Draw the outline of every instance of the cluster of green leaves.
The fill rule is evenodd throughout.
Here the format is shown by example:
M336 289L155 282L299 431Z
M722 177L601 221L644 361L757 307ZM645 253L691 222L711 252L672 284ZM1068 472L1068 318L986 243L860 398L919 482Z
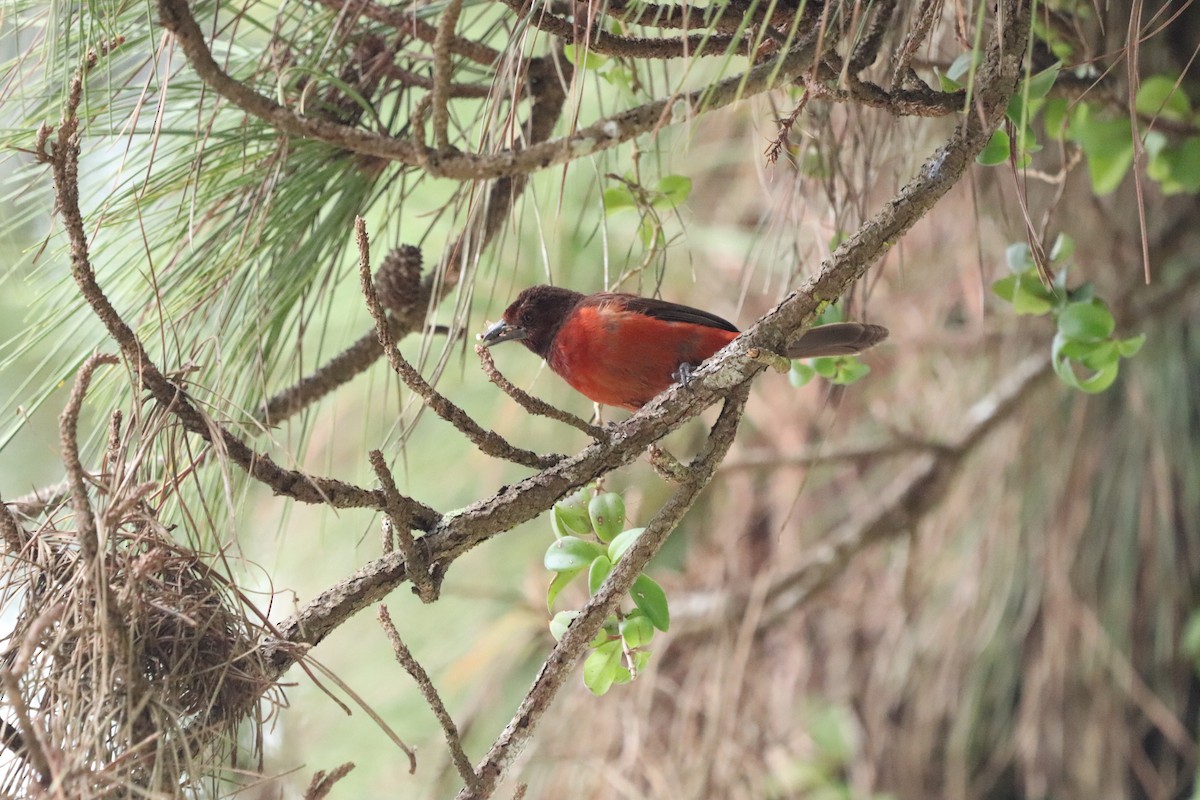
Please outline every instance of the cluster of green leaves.
M1094 191L1100 195L1108 194L1118 187L1135 161L1135 136L1140 137L1147 157L1146 175L1158 183L1164 194L1193 193L1200 191L1200 135L1179 133L1169 135L1161 130L1145 130L1150 120L1161 121L1172 125L1180 131L1200 129L1200 112L1195 111L1190 100L1180 87L1177 76L1159 74L1143 79L1134 100L1135 120L1126 111L1107 108L1097 103L1081 102L1068 110L1065 100L1057 100L1054 109L1048 109L1046 124L1047 136L1061 140L1064 136L1078 145L1086 157Z
M1006 163L1014 153L1017 166L1021 168L1028 166L1033 154L1042 149L1032 124L1037 115L1051 102L1047 97L1061 70L1061 63L1057 63L1025 79L1011 99L1006 110L1007 124L997 130L977 158L980 164L991 166Z
M622 178L603 192L603 200L606 213L610 215L625 209L636 209L642 218L639 232L643 245L647 248L663 241L660 212L675 210L686 201L692 190L692 179L681 175L674 174L661 177L653 188L644 187L631 177Z
M546 551L543 565L554 574L547 593L547 605L550 610L563 589L586 572L589 594L595 594L621 558L643 532L644 528L624 529L625 509L621 496L615 493L593 494L591 486L585 488L554 505L551 516L555 540ZM670 618L666 594L659 584L644 573L637 577L629 593L634 607L630 611L619 610L610 616L590 644L591 652L585 661L583 670L584 684L596 695L603 695L615 684L630 683L645 666L650 656L649 648L655 629L665 632L669 629ZM556 613L548 626L558 640L578 615L579 611L571 610Z
M815 377L823 378L833 384L848 385L860 380L870 372L870 368L856 356L845 356L823 357L792 361L789 373L789 380L793 386L798 388L807 384ZM829 305L818 319L816 325L828 324L841 321L843 316L837 306Z
M1031 250L1026 243L1016 243L1007 248L1006 261L1011 274L995 282L992 287L995 294L1012 305L1016 314L1031 315L1052 314L1058 328L1051 347L1054 370L1066 385L1088 393L1098 393L1108 388L1117 378L1120 359L1134 356L1144 344L1145 334L1122 339L1114 336L1115 321L1106 303L1096 296L1090 282L1071 290L1066 288L1066 275L1075 242L1065 235L1059 235L1049 255L1051 266L1057 268L1051 286L1045 285L1041 279Z
M997 130L977 159L980 164L991 166L1007 163L1012 155L1018 168L1028 167L1033 155L1041 149L1033 123L1040 113L1045 136L1054 141L1069 141L1077 145L1085 157L1094 192L1098 195L1110 194L1121 184L1134 162L1139 141L1147 157L1146 176L1157 182L1165 195L1200 192L1200 112L1181 88L1179 76L1166 74L1152 75L1140 82L1131 113L1128 108L1097 101L1048 96L1062 69L1060 62L1024 80L1006 109L1007 125ZM941 80L943 90L959 89L977 60L967 53L955 61ZM1175 132L1148 129L1152 121Z

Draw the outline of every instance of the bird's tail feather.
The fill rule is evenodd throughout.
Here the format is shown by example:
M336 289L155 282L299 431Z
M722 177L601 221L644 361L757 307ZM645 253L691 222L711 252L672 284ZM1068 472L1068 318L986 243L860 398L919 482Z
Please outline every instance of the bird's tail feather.
M864 351L885 340L889 334L888 328L876 325L853 322L845 322L825 325L810 329L788 347L786 354L788 358L809 358L831 356L853 355Z

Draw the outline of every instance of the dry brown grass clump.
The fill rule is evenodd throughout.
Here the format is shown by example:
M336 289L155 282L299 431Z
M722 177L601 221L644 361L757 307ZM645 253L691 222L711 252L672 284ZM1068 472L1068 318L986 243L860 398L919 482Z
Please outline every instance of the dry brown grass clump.
M262 713L259 701L274 683L259 646L264 624L246 614L250 604L204 555L175 541L158 516L173 490L131 480L142 465L125 461L127 448L110 446L109 468L87 479L88 514L81 514L78 494L65 506L64 493L50 503L11 505L24 519L3 508L4 557L0 565L0 612L6 620L0 669L5 705L0 724L4 755L0 757L0 793L5 796L102 797L174 797L203 787L215 790L224 764L236 768L239 749L259 750Z

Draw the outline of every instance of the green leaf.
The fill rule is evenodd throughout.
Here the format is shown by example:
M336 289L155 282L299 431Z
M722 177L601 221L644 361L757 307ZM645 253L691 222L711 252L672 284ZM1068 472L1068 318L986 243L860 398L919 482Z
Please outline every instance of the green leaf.
M954 60L946 72L946 77L951 80L957 82L956 88L961 88L963 79L967 77L973 66L977 66L980 62L982 57L981 53L975 50L972 50L961 54Z
M1076 362L1090 370L1096 371L1101 370L1113 364L1119 360L1119 353L1115 342L1110 340L1094 341L1088 341L1068 340L1060 349L1060 354L1066 358Z
M566 45L564 49L564 54L567 60L572 64L576 66L580 66L580 54L582 54L582 67L589 70L596 69L604 64L607 59L605 56L586 49L581 45Z
M1090 105L1080 104L1068 129L1068 136L1079 144L1087 158L1094 192L1099 195L1109 194L1119 186L1133 163L1134 151L1130 122L1128 118L1106 120L1093 118Z
M623 528L625 520L625 507L622 497L618 494L609 492L600 494L592 498L588 505L588 510L591 526L600 540L606 543L610 542Z
M1052 347L1052 362L1056 373L1064 384L1089 394L1093 394L1101 392L1108 388L1116 379L1119 367L1119 362L1114 362L1084 378L1080 378L1076 373L1072 360L1062 355L1061 351L1068 342L1059 332L1054 339Z
M581 489L557 502L554 507L554 511L561 525L565 528L576 533L587 534L592 530L587 509L591 490L589 486Z
M622 653L619 641L612 641L601 645L594 650L584 662L583 675L585 686L595 695L602 696L610 689L616 677L617 670L620 666L620 661Z
M638 608L642 611L655 627L664 632L668 631L670 619L667 599L664 591L659 584L643 573L636 579L630 592L631 597Z
M692 190L692 178L680 175L669 175L662 177L658 183L657 190L662 196L663 203L654 203L661 207L676 208L687 200Z
M815 376L815 372L811 367L799 360L792 360L789 372L789 380L792 386L799 388L807 384Z
M544 556L544 565L546 569L555 572L577 571L586 568L596 556L605 553L604 548L593 542L585 540L575 536L566 536L551 543Z
M1064 307L1058 316L1057 325L1059 333L1067 340L1078 340L1086 342L1096 342L1109 338L1115 327L1115 322L1109 310L1098 300L1083 302L1073 302Z
M1075 251L1075 242L1072 237L1064 233L1060 233L1056 239L1049 254L1050 260L1054 263L1065 261L1071 258Z
M1036 268L1030 247L1027 242L1017 242L1006 247L1005 254L1006 265L1011 272L1017 275Z
M1178 145L1165 147L1151 159L1148 165L1148 174L1162 185L1165 194L1177 194L1183 192L1194 193L1200 190L1200 137L1193 136L1186 139Z
M1065 98L1052 98L1047 100L1043 108L1042 125L1048 137L1053 140L1060 141L1065 137L1068 121L1068 114L1069 104Z
M626 647L630 650L648 645L652 640L654 633L654 627L650 620L642 613L633 612L620 622L619 631Z
M1117 340L1116 344L1118 352L1122 357L1129 358L1134 356L1140 351L1146 340L1146 334L1141 334L1136 336L1121 340Z
M1016 276L1012 299L1014 312L1020 315L1039 315L1046 314L1054 308L1055 300L1053 293L1044 286L1034 272L1030 271L1021 275Z
M636 207L636 201L629 187L623 185L607 188L603 194L603 201L606 214L611 214L621 209Z
M1142 81L1135 99L1135 109L1138 114L1182 122L1188 121L1191 114L1191 104L1185 92L1178 86L1176 77L1167 75L1154 75Z
M997 129L983 150L976 158L977 163L986 166L995 166L1007 162L1010 154L1011 142L1009 135L1004 129Z
M554 602L563 589L573 581L575 577L579 575L582 569L575 569L556 573L548 588L547 595L547 609L551 611Z
M613 563L606 554L595 557L590 566L588 576L589 594L594 595L599 589L612 570Z
M1059 61L1028 79L1028 98L1033 99L1044 99L1053 86L1061 70L1063 62Z
M839 368L831 382L837 385L849 385L865 377L870 371L870 367L862 362L855 356L844 356L839 358Z
M616 564L628 549L643 532L645 528L639 527L626 530L613 538L608 547L608 557L612 563Z
M549 624L549 629L556 641L560 641L567 629L580 612L572 610L570 611L561 611L554 615Z
M837 373L838 366L836 357L819 357L811 360L811 366L816 374L826 379L832 379Z
M1013 302L1019 276L1015 275L1010 275L994 282L991 287L994 294L1009 303Z

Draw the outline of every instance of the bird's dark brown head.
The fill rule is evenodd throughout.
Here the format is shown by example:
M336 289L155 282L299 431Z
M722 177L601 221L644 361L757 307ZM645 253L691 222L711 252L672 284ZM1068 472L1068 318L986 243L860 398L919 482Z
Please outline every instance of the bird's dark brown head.
M489 328L482 336L483 345L488 347L504 341L520 341L532 351L543 358L547 357L557 331L572 309L585 297L581 294L567 289L545 285L539 285L523 290L504 312L502 320Z

